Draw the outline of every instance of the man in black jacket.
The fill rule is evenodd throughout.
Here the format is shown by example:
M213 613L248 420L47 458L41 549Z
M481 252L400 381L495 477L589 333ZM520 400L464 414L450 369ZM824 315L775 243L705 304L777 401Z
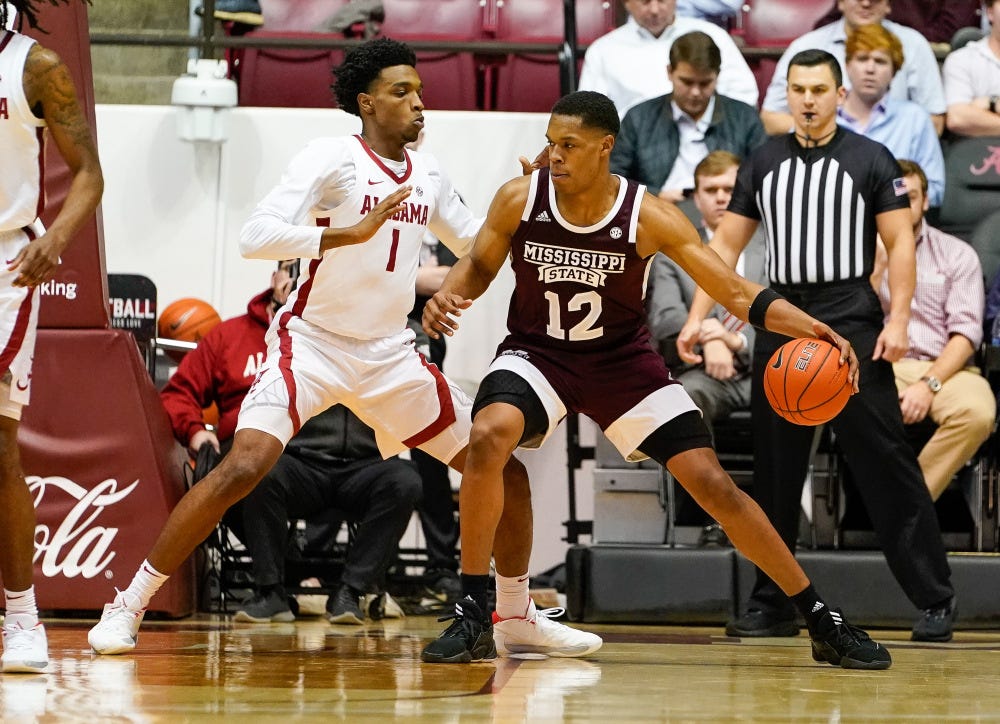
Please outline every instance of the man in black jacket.
M721 65L721 53L708 34L696 31L679 37L670 48L668 74L673 85L672 93L640 103L626 113L611 156L611 171L645 184L652 193L676 203L689 196L694 190L694 168L710 151L727 150L742 158L767 139L755 108L744 103L715 93L716 83Z

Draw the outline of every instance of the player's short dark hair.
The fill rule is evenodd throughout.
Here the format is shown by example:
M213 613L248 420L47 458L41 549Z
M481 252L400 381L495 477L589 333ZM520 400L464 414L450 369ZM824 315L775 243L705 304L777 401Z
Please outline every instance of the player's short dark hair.
M39 11L36 5L38 4L36 0L8 0L9 4L17 13L18 21L20 24L27 23L30 27L42 30L38 23L37 15ZM0 29L6 27L8 19L8 6L1 0L0 1ZM48 4L53 5L67 4L66 0L46 0ZM83 0L89 4L92 0Z
M556 102L551 111L551 115L562 115L580 118L584 126L597 129L614 136L618 134L620 127L620 121L617 110L613 102L603 94L591 91L577 91L564 96Z
M807 49L797 53L791 58L788 68L789 75L793 66L816 67L822 65L827 65L830 69L832 73L837 87L843 86L843 71L837 58L830 53L826 51L818 49Z
M669 53L669 62L672 69L676 69L678 64L685 62L692 66L698 72L713 72L718 74L721 68L721 53L718 47L709 35L700 31L694 31L685 34L676 39L671 46Z
M368 91L383 69L401 65L416 66L416 56L410 47L403 43L387 38L379 38L364 43L348 51L342 64L333 70L336 80L332 87L339 107L349 113L360 116L357 96Z
M903 177L910 176L916 176L920 183L921 189L926 197L928 189L928 182L926 174L919 164L914 161L907 159L899 159L898 163L903 173Z

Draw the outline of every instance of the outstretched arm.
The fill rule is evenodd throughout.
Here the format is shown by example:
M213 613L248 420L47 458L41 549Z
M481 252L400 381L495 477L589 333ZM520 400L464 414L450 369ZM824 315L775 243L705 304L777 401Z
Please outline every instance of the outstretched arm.
M20 270L14 286L36 286L52 277L59 263L59 258L87 219L95 211L103 192L103 177L94 140L78 103L76 91L68 70L57 54L36 44L29 51L23 74L25 95L33 112L45 120L51 136L72 174L72 182L61 208L46 233L23 248L7 268Z
M451 337L458 328L457 317L461 317L461 310L466 309L487 289L510 253L511 239L518 226L527 196L529 177L519 177L505 184L497 193L493 200L485 221L477 235L470 253L458 261L451 269L440 288L426 304L423 313L423 326L430 338L437 339L442 333Z
M780 297L772 300L772 294L761 285L739 276L722 259L714 249L703 245L689 222L668 204L646 197L640 214L638 249L643 256L657 249L674 259L710 297L722 304L741 320L749 321L774 332L792 337L816 337L826 339L841 350L841 361L850 364L850 378L856 389L858 364L850 343L835 333L831 328ZM738 248L743 249L749 239L749 235Z

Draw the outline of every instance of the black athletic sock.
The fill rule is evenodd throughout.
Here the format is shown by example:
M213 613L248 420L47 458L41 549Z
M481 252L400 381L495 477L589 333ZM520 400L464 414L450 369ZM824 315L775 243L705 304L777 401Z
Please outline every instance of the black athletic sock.
M790 599L804 618L810 634L814 634L818 632L820 622L823 617L829 610L827 606L815 591L814 586L810 583L804 590L797 594L790 597Z
M484 575L472 575L461 573L461 579L463 596L469 596L478 606L485 616L488 612L488 587L490 578L488 574Z

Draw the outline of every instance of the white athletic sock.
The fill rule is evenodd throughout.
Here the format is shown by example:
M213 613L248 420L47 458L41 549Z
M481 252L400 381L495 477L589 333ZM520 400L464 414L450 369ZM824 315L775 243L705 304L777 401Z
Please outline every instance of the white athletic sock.
M495 575L497 593L496 612L498 617L503 619L516 617L523 618L528 616L531 600L529 596L529 576L527 572L520 576L507 577Z
M16 592L4 589L6 608L5 625L18 625L23 629L30 629L39 623L34 589L32 585L25 591Z
M139 611L147 607L152 597L167 580L169 576L161 573L151 566L148 560L144 560L127 589L119 593L118 597L130 610Z

